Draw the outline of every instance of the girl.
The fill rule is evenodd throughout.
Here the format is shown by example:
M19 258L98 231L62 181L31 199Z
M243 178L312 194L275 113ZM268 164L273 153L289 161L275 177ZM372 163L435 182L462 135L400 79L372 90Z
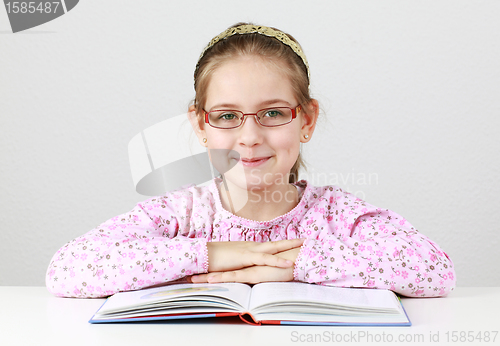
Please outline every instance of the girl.
M189 111L189 118L200 143L208 149L212 163L224 174L205 187L193 186L139 203L132 211L111 219L84 235L66 244L54 255L47 272L46 285L54 295L69 297L105 297L120 291L135 290L181 279L193 282L231 282L300 281L317 284L350 287L387 288L406 296L423 297L447 295L455 287L455 275L452 262L438 246L416 230L402 217L391 211L377 208L334 186L315 187L306 181L297 181L298 170L301 166L300 145L311 140L318 115L318 102L309 96L309 67L301 47L291 36L273 28L238 23L213 39L202 53L195 70L195 100Z

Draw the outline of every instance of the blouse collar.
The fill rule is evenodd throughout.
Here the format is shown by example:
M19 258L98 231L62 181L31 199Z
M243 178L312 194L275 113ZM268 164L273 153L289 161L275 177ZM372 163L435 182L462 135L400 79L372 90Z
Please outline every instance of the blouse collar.
M259 221L247 219L236 215L222 207L221 200L219 193L218 186L223 180L217 177L215 177L209 187L210 191L214 197L215 206L216 206L215 214L220 216L221 219L226 220L231 220L232 223L237 224L254 229L263 229L282 224L287 225L293 217L305 213L307 204L310 199L311 190L311 186L305 179L292 184L298 189L300 199L298 204L290 211L269 221Z

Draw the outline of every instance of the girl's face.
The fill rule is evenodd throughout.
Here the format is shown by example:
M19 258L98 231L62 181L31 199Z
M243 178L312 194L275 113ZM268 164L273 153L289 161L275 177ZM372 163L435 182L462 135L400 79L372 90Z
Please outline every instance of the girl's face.
M288 183L288 175L299 154L301 141L307 141L303 135L308 134L310 139L316 118L315 116L311 127L310 117L302 110L291 123L276 127L262 127L253 116L245 116L245 121L240 127L232 129L222 129L214 128L205 123L201 124L201 133L207 140L206 145L211 153L224 151L210 151L210 149L225 149L224 160L229 160L229 164L238 165L224 176L234 184L244 189L259 188L265 188L278 183ZM298 102L295 97L288 77L276 67L260 58L253 56L245 56L224 63L214 71L208 86L206 103L204 107L205 111L230 109L239 110L245 113L255 113L261 109L273 107L285 107L294 108L298 106ZM212 164L217 168L213 155L211 155ZM234 152L239 153L240 161L235 158Z

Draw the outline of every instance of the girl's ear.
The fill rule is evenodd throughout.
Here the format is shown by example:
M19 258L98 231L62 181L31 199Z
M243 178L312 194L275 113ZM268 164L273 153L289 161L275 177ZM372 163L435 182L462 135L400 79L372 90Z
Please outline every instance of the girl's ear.
M312 139L311 138L315 128L317 121L319 113L319 104L316 99L312 99L310 103L303 108L302 113L302 118L301 137L300 142L305 143Z
M195 133L199 140L199 142L202 146L207 147L206 134L204 130L204 123L202 117L197 116L194 105L193 105L189 107L189 109L187 115L191 125L192 126Z

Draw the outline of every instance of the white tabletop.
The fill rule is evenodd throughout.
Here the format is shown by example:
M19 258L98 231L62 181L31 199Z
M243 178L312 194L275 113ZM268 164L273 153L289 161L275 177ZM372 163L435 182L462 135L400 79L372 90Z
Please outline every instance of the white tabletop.
M242 323L237 319L203 319L184 321L148 323L89 324L88 321L105 299L74 299L53 297L44 287L0 287L0 345L7 345L193 345L290 345L323 344L383 345L414 344L419 345L436 344L456 344L500 345L500 287L459 287L446 298L403 298L403 304L413 325L409 327L355 327L283 326L253 326ZM474 337L476 342L467 342Z

